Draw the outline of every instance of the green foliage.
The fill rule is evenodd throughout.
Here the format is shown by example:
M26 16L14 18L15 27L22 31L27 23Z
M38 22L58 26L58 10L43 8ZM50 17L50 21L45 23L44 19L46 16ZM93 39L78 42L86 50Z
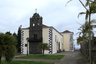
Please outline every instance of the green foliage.
M2 61L1 63L4 64L55 64L53 63L45 62L33 61L19 61L15 60L11 62Z
M15 57L18 58L30 58L33 59L31 58L38 59L58 59L58 60L62 59L65 55L43 55L45 56L35 54L33 55L24 56L20 57Z
M13 45L12 45L9 47L8 48L7 54L5 54L6 61L10 62L12 60L16 53L16 47Z
M17 35L14 31L13 36L16 37L17 37Z
M39 43L38 49L50 50L49 49L49 47L47 43Z
M7 34L11 35L13 34L9 32L11 31L4 33Z
M38 49L42 49L43 53L44 56L44 50L50 50L50 48L47 43L39 43Z
M77 43L78 45L84 42L88 43L89 39L88 35L89 33L89 22L87 21L86 20L85 24L84 24L78 29L82 32L79 32L79 38L78 36L77 41ZM91 37L95 36L94 35L93 30L92 32L93 28L93 27L94 26L90 25L91 34L92 36ZM93 19L90 23L91 24L96 23L95 19L94 21ZM80 36L81 35L82 33L82 36Z
M18 42L17 49L18 47L18 52L21 52L21 47L20 49L21 45L21 27L18 28L17 40L18 41L17 44Z
M83 37L79 36L77 39L77 43L78 45L83 43Z
M7 34L0 33L0 56L5 55L6 61L11 61L14 56L15 56L16 50L15 46L16 44L16 40L14 36Z

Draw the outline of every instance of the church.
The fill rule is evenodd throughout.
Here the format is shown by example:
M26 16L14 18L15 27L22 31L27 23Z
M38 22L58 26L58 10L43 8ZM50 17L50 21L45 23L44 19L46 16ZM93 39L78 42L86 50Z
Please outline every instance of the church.
M49 47L50 45L50 50L46 50L45 49L44 54L52 54L57 53L63 51L74 51L74 42L73 35L74 33L67 30L62 32L57 31L54 27L50 26L49 26L42 24L42 19L43 19L38 13L34 13L32 17L30 19L30 26L27 28L21 28L21 54L42 54L42 50L39 50L38 47L39 43L42 43L40 42L44 43L48 43Z

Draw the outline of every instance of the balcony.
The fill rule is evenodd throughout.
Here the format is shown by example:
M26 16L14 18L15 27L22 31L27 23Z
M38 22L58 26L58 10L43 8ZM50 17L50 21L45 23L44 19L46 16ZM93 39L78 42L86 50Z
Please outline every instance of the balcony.
M42 38L35 38L37 39L33 38L29 38L29 42L42 42Z

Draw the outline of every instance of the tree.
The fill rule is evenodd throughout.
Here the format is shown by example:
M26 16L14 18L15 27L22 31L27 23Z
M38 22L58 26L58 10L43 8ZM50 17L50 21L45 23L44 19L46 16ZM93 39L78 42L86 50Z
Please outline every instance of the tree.
M79 37L82 33L83 40L84 42L84 38L85 40L87 36L88 38L89 30L89 22L87 21L86 20L85 24L81 25L79 29L77 29L81 31L76 34L80 33L79 34ZM93 36L94 35L93 31L92 31L94 26L92 25L90 25L90 29ZM96 23L96 21L95 20L91 20L90 24ZM92 36L91 37L92 39Z
M92 64L92 59L91 55L92 57L91 50L91 35L90 26L91 14L96 13L96 0L86 0L86 4L84 5L81 0L79 0L79 1L86 10L86 12L80 12L78 16L81 14L86 14L85 17L86 21L87 20L89 16L89 54L90 60L90 64ZM71 0L66 3L69 3L71 1L73 0Z
M79 33L79 37L77 39L77 44L80 44L81 45L81 51L87 50L86 51L85 57L86 55L87 59L89 54L88 53L89 48L88 43L89 45L88 41L89 43L89 35L88 37L89 33L89 23L90 22L86 21L85 24L81 25L79 29L81 31L77 33ZM93 36L94 38L94 34L92 30L93 30L93 25L90 26L91 27L90 31L91 29L91 35L92 33L91 38L91 40ZM85 44L86 43L85 47L88 47L86 48L88 49L82 48L82 45L81 44ZM91 22L91 24L96 23L95 19L94 21L93 19ZM87 45L88 46L86 46L86 45Z
M83 37L79 36L77 39L77 44L80 45L83 43Z
M14 31L13 36L15 36L17 39L17 35Z
M17 39L17 35L14 31L13 36L16 40L17 41L16 44L16 49L18 52L18 42L17 44L18 40Z
M15 48L16 43L16 39L12 36L8 34L6 34L0 33L0 64L1 64L1 59L2 55L5 55L6 61L10 62L13 58L15 56L16 50L16 46Z
M19 41L17 42L18 44L17 43L18 52L21 52L21 25L18 29L17 40Z
M42 54L44 57L44 51L46 50L50 50L50 49L47 43L39 43L38 49L42 49L43 53Z
M7 34L11 35L13 34L9 32L11 31L4 33Z

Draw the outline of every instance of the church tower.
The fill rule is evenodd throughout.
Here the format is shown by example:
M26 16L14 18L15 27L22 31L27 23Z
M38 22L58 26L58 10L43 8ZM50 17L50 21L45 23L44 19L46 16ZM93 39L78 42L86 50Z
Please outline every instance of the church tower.
M39 17L41 16L37 13L34 13L32 17L30 18L30 22L29 35L29 54L41 54L42 52L42 50L38 50L38 46L40 42L41 44L42 40L42 17Z

